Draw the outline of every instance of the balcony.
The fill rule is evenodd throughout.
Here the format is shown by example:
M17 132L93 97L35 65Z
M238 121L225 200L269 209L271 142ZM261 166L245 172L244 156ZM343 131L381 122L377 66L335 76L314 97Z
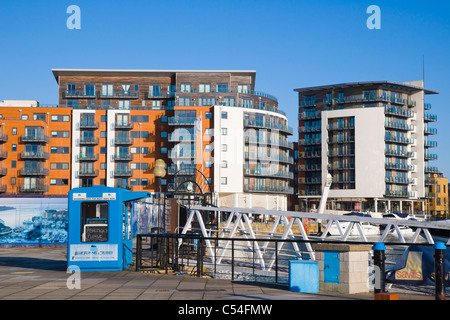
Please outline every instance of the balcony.
M5 193L7 190L7 185L0 185L0 193Z
M437 129L435 128L430 128L426 127L424 130L424 134L427 135L433 135L437 134Z
M400 157L407 158L411 158L415 157L415 152L411 152L399 150L387 149L389 150L385 150L385 155L390 156Z
M298 115L299 120L308 120L317 119L321 119L321 112L311 111L307 111L299 113L299 117Z
M176 175L174 174L181 175L189 175L189 176L197 174L196 165L194 164L190 165L185 165L184 167L180 168L178 168L175 166L168 167L168 171L167 171L169 175Z
M8 141L8 135L6 134L0 133L0 143L4 143Z
M98 121L94 121L82 120L79 125L80 129L98 129L99 127L99 123Z
M0 168L0 176L6 176L7 174L7 168Z
M115 153L113 156L113 160L116 161L129 161L133 160L133 155L129 153Z
M415 139L399 136L385 135L385 141L392 142L400 144L413 144L415 143Z
M243 188L245 193L246 192L267 193L272 193L289 194L293 194L293 189L292 187L284 186L266 186L260 185L244 184Z
M328 151L328 156L331 157L345 157L354 156L355 154L354 150L349 150L335 151L332 150Z
M98 169L88 168L81 168L78 172L78 177L97 177L99 175L99 171Z
M257 176L261 178L266 177L280 178L293 179L293 172L279 171L270 170L264 169L245 169L244 167L244 175L251 176Z
M8 152L4 150L0 150L0 160L3 160L8 158Z
M49 158L49 153L42 150L37 150L35 151L22 151L21 154L21 159L39 159L48 160Z
M134 127L134 123L132 122L115 122L114 127L117 130L132 130Z
M97 154L89 153L87 154L78 154L77 156L77 160L80 161L97 161L99 159L99 155Z
M168 124L171 125L190 126L194 125L196 121L197 118L195 117L170 117L168 120Z
M415 179L413 178L395 177L386 177L385 180L386 183L399 184L415 184Z
M264 121L250 120L245 119L244 122L244 127L252 127L269 129L273 129L285 132L292 135L293 133L293 128L288 126L284 124L271 122Z
M431 107L431 103L424 103L424 110L430 110L432 106Z
M245 143L250 144L254 144L262 146L283 147L285 147L289 149L293 149L293 143L286 140L280 139L275 140L267 139L258 139L257 137L253 137L245 136L244 139Z
M427 160L436 160L438 159L438 155L437 154L425 153L424 157L426 161Z
M416 197L416 193L414 192L404 191L386 190L385 192L385 196L387 197L391 197L408 198L412 198Z
M48 143L50 142L50 138L47 136L43 134L25 134L21 136L21 142L24 143Z
M354 136L349 136L347 137L338 137L328 138L327 140L328 144L332 144L347 143L354 143Z
M320 145L322 142L322 140L318 138L309 138L311 139L299 140L299 145Z
M186 148L181 148L180 150L172 149L169 151L168 156L173 159L191 159L196 157L196 153L194 149Z
M99 96L102 99L139 99L139 92L137 91L114 91L112 92L101 92Z
M88 99L96 98L96 94L95 91L76 91L68 90L70 91L65 91L65 98L79 98L77 99L84 98L90 98Z
M319 177L308 177L304 178L300 178L299 181L300 184L309 184L307 185L314 184L322 184L322 179Z
M282 162L293 164L293 157L287 156L289 155L272 154L268 154L253 152L245 152L244 154L246 160L255 161L259 160L260 161Z
M19 187L19 192L22 193L44 193L49 191L49 186L45 184L44 184L43 180L40 180L38 183L22 184Z
M424 146L427 147L437 147L438 144L437 141L433 141L425 140L424 142Z
M147 96L148 99L171 99L175 98L175 92L164 92L158 91L160 92L155 91L153 92L148 92L146 96Z
M49 169L47 169L43 167L25 167L20 169L20 175L25 176L48 176L49 174Z
M409 118L411 118L415 116L415 113L412 111L406 110L398 107L394 107L390 106L392 107L385 107L385 114L387 114L399 116Z
M177 133L177 134L172 133L168 135L168 141L173 142L190 142L195 141L195 137L194 135L187 132L185 133L187 134L181 134Z
M437 115L433 114L424 114L424 121L427 122L433 122L437 121Z
M133 143L133 139L129 137L118 137L114 139L114 144L117 145L132 145Z
M415 126L396 121L386 121L385 123L385 127L388 128L400 130L410 131L414 130Z
M114 170L114 176L117 177L131 177L133 175L133 171L128 168L123 169L122 167L122 169L118 169Z
M98 145L99 143L99 138L95 137L84 136L79 139L79 144L82 145Z
M415 166L414 165L410 165L393 163L385 163L385 169L391 170L406 171L411 171L415 170Z
M354 123L348 123L346 124L332 124L327 126L327 129L330 130L334 131L335 130L342 130L353 129L355 128Z
M427 166L424 168L425 173L440 173L439 169L437 167L433 167Z
M299 171L320 171L322 170L321 165L315 164L308 164L306 165L299 165L299 168L298 166Z

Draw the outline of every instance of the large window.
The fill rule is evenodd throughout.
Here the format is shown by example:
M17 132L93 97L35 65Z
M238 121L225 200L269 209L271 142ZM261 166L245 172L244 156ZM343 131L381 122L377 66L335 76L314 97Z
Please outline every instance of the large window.
M108 242L108 202L83 202L81 206L81 242Z

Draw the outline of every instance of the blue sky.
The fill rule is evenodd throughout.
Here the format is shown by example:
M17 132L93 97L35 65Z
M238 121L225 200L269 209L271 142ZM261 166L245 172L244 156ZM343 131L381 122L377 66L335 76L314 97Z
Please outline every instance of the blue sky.
M431 151L439 155L439 160L431 162L442 170L450 178L450 114L449 110L450 82L445 78L450 72L450 20L448 16L450 5L449 0L415 1L349 0L345 1L297 0L250 0L206 1L202 0L180 1L160 1L138 0L131 1L91 0L21 0L23 1L0 1L0 99L36 99L42 104L57 104L57 85L51 72L53 68L181 69L241 69L257 71L256 88L278 97L280 107L288 114L291 126L297 128L298 97L293 89L308 86L357 81L384 80L402 82L422 79L422 58L425 54L425 86L441 93L425 99L433 105L429 113L438 114L438 122L431 126L438 128L438 135L431 138L438 141L438 148ZM374 4L381 8L381 30L370 30L366 27L367 7ZM65 12L71 4L81 8L81 30L69 30L65 24L70 15Z

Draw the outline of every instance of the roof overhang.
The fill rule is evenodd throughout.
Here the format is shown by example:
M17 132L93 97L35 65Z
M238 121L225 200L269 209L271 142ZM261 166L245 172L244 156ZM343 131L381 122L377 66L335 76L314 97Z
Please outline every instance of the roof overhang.
M424 91L425 94L439 94L439 92L416 86L407 84L387 81L370 81L366 82L359 82L345 83L329 85L310 87L294 89L295 92L306 94L304 93L310 93L318 91L326 90L341 89L355 88L357 87L380 86L388 88L393 88L401 90L410 92L412 93L420 91Z

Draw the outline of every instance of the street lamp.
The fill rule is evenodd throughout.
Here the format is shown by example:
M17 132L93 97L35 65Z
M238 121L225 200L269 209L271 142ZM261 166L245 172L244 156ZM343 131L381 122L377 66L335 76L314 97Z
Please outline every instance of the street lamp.
M159 204L158 213L157 226L159 229L159 224L160 220L159 218L160 214L161 200L161 193L162 195L161 188L161 180L164 176L165 178L166 172L165 168L166 164L165 161L161 159L157 159L155 162L155 167L153 171L154 175L158 178L159 191L158 200Z

